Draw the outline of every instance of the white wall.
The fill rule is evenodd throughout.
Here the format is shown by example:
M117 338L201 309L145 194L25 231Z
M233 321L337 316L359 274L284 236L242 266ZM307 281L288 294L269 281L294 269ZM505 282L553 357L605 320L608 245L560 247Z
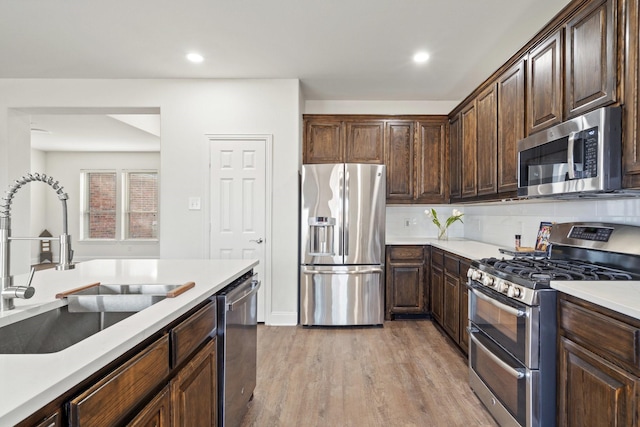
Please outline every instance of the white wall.
M160 258L205 258L208 235L209 207L199 211L188 211L188 196L196 196L209 200L206 192L209 176L207 161L209 150L206 134L273 134L273 173L272 276L271 311L278 314L278 323L297 323L297 238L298 170L300 154L299 123L301 118L299 81L295 79L269 80L124 80L26 79L0 79L0 188L5 188L11 180L29 170L30 154L28 113L44 113L59 109L75 109L103 107L103 111L122 112L126 109L145 108L159 108L161 116ZM16 220L13 224L17 234L29 229L28 221ZM28 218L28 206L15 206L16 218ZM28 254L13 254L26 270Z
M53 177L63 185L65 192L70 196L67 202L68 212L68 226L73 239L74 261L80 261L99 258L158 258L160 254L159 242L105 242L80 240L80 211L81 207L80 180L80 174L83 169L153 169L160 170L161 153L147 152L143 153L129 152L125 153L87 152L47 152L46 157L46 165L44 171L48 175ZM47 191L45 195L47 216L41 226L56 236L62 233L62 212L60 207L61 203L54 191ZM54 260L58 259L58 245L54 242L52 249L54 253Z

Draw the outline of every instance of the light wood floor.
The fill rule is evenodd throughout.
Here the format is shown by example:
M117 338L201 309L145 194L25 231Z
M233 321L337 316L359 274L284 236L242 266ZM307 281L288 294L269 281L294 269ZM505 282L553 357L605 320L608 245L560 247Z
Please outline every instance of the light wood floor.
M431 321L393 321L376 328L318 328L258 326L258 363L257 385L247 414L242 423L242 427L292 426L301 427L324 426L356 427L365 426L497 426L470 389L467 382L468 370L465 357L435 328Z

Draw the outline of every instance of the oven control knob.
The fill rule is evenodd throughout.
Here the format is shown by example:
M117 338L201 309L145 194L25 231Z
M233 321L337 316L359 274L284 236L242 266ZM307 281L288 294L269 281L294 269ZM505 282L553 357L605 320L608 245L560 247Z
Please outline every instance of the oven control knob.
M494 280L494 278L488 275L485 275L483 278L482 283L486 286L493 286Z
M504 282L504 280L501 284L500 288L499 288L501 292L506 293L508 293L510 286L508 282Z
M509 288L508 295L509 296L513 298L521 298L522 296L522 291L520 288L513 286Z
M477 270L475 268L471 267L470 267L467 272L467 276L468 278L472 278L472 277Z
M470 274L470 278L473 280L479 281L482 277L483 275L481 271L474 269L470 269L468 273L469 276Z
M502 279L495 279L491 285L489 286L494 286L497 290L501 289L501 288L503 281Z

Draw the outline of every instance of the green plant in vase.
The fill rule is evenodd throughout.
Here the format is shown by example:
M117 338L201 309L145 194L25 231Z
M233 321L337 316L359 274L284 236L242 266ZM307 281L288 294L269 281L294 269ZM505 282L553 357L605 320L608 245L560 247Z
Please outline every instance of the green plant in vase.
M464 214L457 209L453 209L452 215L448 217L444 224L440 222L436 210L432 208L424 211L427 216L431 218L432 222L437 226L438 230L438 240L448 240L447 230L454 222L459 221L463 223L462 217Z

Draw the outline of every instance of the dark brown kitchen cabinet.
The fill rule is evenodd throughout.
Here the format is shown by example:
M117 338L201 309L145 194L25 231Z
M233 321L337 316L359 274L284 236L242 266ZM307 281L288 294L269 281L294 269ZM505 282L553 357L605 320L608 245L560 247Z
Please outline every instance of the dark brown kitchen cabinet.
M387 148L387 156L386 160L387 176L386 184L387 194L387 201L391 203L396 202L405 202L412 201L414 197L415 157L415 123L412 121L391 121L386 124L385 136Z
M304 140L303 163L338 163L343 161L344 157L344 146L343 127L341 121L327 118L304 119Z
M392 320L397 315L427 316L429 307L428 300L429 295L426 268L428 264L428 255L423 246L387 246L386 255L386 320Z
M461 151L460 155L461 177L461 198L475 197L477 194L477 113L476 104L475 100L464 107L461 112L460 119L460 125Z
M447 160L447 119L444 115L428 120L417 121L417 133L415 153L415 171L416 175L415 202L420 203L442 203L447 201Z
M640 68L640 0L629 0L625 2L626 6L625 20L627 24L625 36L626 41L624 58L625 90L625 105L623 111L624 116L623 121L623 184L624 188L640 188Z
M558 123L562 122L563 90L562 59L562 31L557 31L540 43L529 52L527 63L527 92L526 96L527 102L527 135L531 134Z
M456 199L461 197L461 181L462 177L461 154L462 148L460 112L451 118L449 126L449 194L452 199Z
M307 164L318 163L367 163L380 164L384 163L384 123L383 119L363 118L356 116L324 115L304 115L303 153L303 163Z
M195 356L186 366L182 368L170 384L172 408L172 425L176 427L187 427L196 425L217 426L217 383L216 340L213 339L201 350Z
M498 77L497 84L497 152L498 156L497 173L497 193L503 193L517 190L517 141L524 138L525 114L525 60L521 60Z
M492 84L479 95L476 100L477 118L477 195L497 194L497 124L498 120L497 113L497 94L496 85Z
M167 427L171 426L170 412L171 402L171 396L169 386L166 386L149 404L145 406L127 426L130 427Z
M438 324L442 325L443 320L444 304L444 253L442 250L431 247L431 270L430 274L431 278L430 284L431 296L431 303L432 315L434 319Z
M34 427L58 427L62 426L61 421L61 413L62 412L58 411L53 414L41 422L34 424Z
M596 0L591 2L568 22L565 27L565 119L579 115L599 107L611 104L617 101L617 73L618 65L617 42L617 0Z
M460 297L459 306L459 339L458 343L465 354L468 354L469 341L469 337L467 329L468 325L468 289L466 285L467 281L467 272L470 266L470 262L465 258L461 258L459 266L460 270L459 281L460 279L460 289L459 293Z
M445 330L454 340L457 344L459 342L460 312L460 306L459 295L460 291L459 268L459 258L451 253L445 252L444 257L444 267L443 318L442 325Z
M559 317L558 396L558 425L563 426L607 425L612 426L638 426L638 420L640 381L640 321L574 297L561 293L559 300Z

